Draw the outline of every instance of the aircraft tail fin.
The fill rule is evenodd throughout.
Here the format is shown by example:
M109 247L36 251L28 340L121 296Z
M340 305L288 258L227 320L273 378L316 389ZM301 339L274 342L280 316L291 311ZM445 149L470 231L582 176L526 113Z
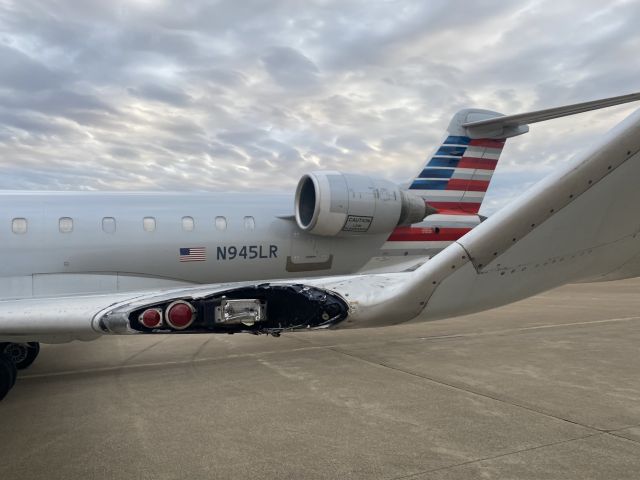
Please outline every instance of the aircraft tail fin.
M477 120L500 117L500 113L478 109L465 109L458 112L452 119L445 138L415 179L411 183L409 190L422 197L437 213L466 215L478 213L494 172L507 138L471 138L463 125L471 119ZM512 137L525 132L529 129L520 127L517 132L510 132Z

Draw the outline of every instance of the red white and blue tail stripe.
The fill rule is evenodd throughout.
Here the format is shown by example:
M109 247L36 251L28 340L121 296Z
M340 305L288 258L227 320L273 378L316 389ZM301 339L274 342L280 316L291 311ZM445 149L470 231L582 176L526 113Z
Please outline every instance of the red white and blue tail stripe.
M505 139L472 139L466 136L454 135L449 135L428 162L418 176L414 179L409 188L413 192L419 195L432 207L436 209L438 213L460 215L477 214L479 210L505 143Z
M436 213L430 215L417 225L396 227L381 249L379 256L375 257L365 266L364 271L396 271L407 268L413 268L433 256L476 226L482 221L482 217L478 214L505 143L505 138L470 138L462 125L471 117L488 118L500 116L499 113L476 109L465 109L456 113L449 125L446 138L429 159L416 178L409 184L408 191L420 196Z

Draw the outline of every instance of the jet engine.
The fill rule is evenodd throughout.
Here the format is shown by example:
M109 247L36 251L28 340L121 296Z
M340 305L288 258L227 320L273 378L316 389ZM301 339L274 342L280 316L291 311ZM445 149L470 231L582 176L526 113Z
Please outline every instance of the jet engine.
M421 222L429 212L423 199L408 192L401 190L392 182L361 175L343 173L335 171L322 171L305 174L298 183L295 199L295 215L297 224L302 230L315 235L328 236L389 233L397 226Z

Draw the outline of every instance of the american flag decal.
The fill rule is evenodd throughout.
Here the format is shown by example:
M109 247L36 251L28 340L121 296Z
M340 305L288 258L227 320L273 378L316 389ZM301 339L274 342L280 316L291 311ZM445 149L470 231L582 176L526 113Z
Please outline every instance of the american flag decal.
M179 248L179 262L205 261L207 257L206 254L206 247L188 247L184 248Z

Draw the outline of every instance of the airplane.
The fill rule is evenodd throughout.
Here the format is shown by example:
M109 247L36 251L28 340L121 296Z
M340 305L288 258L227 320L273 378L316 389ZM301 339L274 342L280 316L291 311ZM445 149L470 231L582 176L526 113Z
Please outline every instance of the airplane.
M480 222L479 209L499 158L504 139L494 140L470 139L459 126L468 116L490 118L502 115L488 110L464 109L453 117L443 141L412 182L402 187L360 175L345 175L340 172L313 172L300 180L295 199L299 211L318 208L328 180L339 187L329 195L342 195L343 207L362 208L346 197L359 195L359 201L385 200L384 195L400 199L399 213L397 202L384 201L376 209L374 225L347 226L344 219L339 219L339 229L331 234L321 233L308 226L300 227L301 217L289 213L293 199L286 195L261 194L258 200L245 194L214 195L130 193L98 193L2 192L11 208L2 212L11 222L10 248L6 252L8 259L0 269L0 300L24 297L121 291L227 281L352 273L356 271L397 271L414 268ZM0 342L0 352L10 357L19 369L28 368L40 352L37 342ZM607 99L590 106L596 108L633 99L625 97L618 99ZM372 220L366 211L358 210L359 222ZM43 241L49 246L46 256L38 252ZM379 226L381 213L386 225Z
M355 264L343 265L352 255L365 264L367 256L358 251L380 247L398 225L413 223L426 213L450 214L457 209L468 214L473 190L441 194L442 203L433 207L420 198L423 191L439 190L430 179L414 181L419 196L412 196L388 182L337 173L307 174L299 182L294 203L295 215L283 215L280 202L262 197L258 217L245 197L233 197L233 217L225 215L217 201L230 203L229 197L212 195L104 194L5 192L0 215L9 220L10 231L5 233L0 274L0 340L11 348L27 351L27 361L34 361L39 343L89 340L108 334L246 333L274 335L297 330L382 326L414 320L434 320L495 307L573 281L610 280L639 274L640 225L629 220L629 208L638 200L633 178L640 166L640 114L636 113L571 165L563 167L518 199L482 222L415 269L397 273L327 276L328 273L352 272ZM440 147L425 170L435 169L432 161L457 163L440 166L454 177L468 147L495 148L473 142L506 139L529 131L527 124L640 99L640 93L507 117L475 110L454 117L447 136L461 137ZM16 381L17 363L6 354L0 355L0 398L5 396ZM262 237L257 235L260 221L265 223Z

